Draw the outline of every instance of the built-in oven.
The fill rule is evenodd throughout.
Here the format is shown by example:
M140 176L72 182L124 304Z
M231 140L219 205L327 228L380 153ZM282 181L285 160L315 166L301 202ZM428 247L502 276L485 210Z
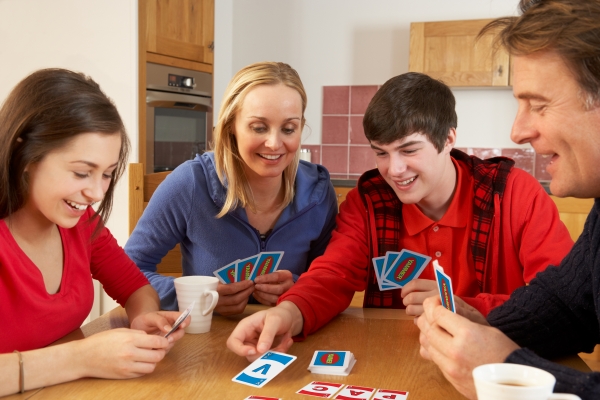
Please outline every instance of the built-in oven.
M185 161L191 159L207 150L207 144L212 132L212 74L151 63L147 63L147 78L146 93L147 115L146 144L146 173L168 171L173 169Z

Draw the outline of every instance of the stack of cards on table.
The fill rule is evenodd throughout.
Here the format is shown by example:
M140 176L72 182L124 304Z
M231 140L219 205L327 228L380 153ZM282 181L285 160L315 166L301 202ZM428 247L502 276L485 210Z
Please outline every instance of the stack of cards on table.
M452 285L451 278L445 274L443 268L439 264L438 260L434 260L433 263L435 275L442 306L453 312L456 312L454 302Z
M418 278L430 261L431 257L408 250L404 249L399 252L394 252L388 251L385 256L373 258L372 260L376 275L380 291L398 289L403 287L412 280Z
M262 252L253 256L243 259L237 260L215 271L214 274L222 283L227 284L247 280L253 280L258 276L268 274L276 271L285 252L281 251L279 252Z
M408 392L395 390L383 389L379 389L355 385L346 385L339 383L335 383L319 381L314 381L295 392L298 394L309 396L339 400L406 400L408 396Z
M298 357L291 355L274 351L268 351L249 365L241 372L232 379L232 381L257 388L261 388L281 372Z
M312 373L331 375L338 375L347 376L350 372L356 362L353 354L349 351L329 351L317 350L314 354L311 362L308 368Z

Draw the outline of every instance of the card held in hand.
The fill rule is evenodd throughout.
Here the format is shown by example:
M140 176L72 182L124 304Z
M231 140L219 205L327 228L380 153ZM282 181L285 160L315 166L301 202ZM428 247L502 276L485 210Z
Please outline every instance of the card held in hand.
M452 283L450 277L444 273L443 267L440 266L438 261L434 259L433 263L435 274L437 284L442 305L447 309L455 313L455 306L454 302L453 295Z
M291 355L274 351L269 351L253 362L241 372L232 379L231 381L258 388L262 387L276 376L295 360L298 357Z
M231 283L236 282L236 267L239 260L233 262L213 272L213 273L223 284L227 284Z

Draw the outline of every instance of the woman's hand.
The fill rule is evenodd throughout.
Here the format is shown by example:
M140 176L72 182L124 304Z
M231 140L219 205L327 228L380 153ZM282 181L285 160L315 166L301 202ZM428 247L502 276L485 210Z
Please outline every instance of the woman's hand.
M254 283L250 280L245 280L243 281L226 284L219 283L217 289L219 296L218 302L215 311L222 315L230 315L239 314L243 312L248 301L249 297L254 290Z
M163 336L170 331L174 323L181 314L181 312L171 311L158 311L140 315L133 320L130 325L132 329L144 331L149 334L159 334ZM169 345L166 350L169 351L177 340L181 339L184 335L184 328L190 324L190 317L187 317L171 335L169 335Z
M154 371L156 364L163 359L172 341L160 335L150 335L143 331L130 329L120 328L99 333L77 342L80 360L82 364L81 376L114 379L123 379L139 377Z
M291 272L287 270L279 270L269 274L263 275L255 277L255 289L253 294L254 298L262 304L269 306L275 306L280 296L292 287L294 283L293 280L293 276Z

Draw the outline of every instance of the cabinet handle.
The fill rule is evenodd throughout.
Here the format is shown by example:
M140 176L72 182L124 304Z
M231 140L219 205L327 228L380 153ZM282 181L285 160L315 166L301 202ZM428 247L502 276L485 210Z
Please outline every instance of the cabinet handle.
M499 65L497 70L498 76L502 76L503 72L503 66L501 65Z
M208 47L211 51L214 51L214 41L212 41Z

